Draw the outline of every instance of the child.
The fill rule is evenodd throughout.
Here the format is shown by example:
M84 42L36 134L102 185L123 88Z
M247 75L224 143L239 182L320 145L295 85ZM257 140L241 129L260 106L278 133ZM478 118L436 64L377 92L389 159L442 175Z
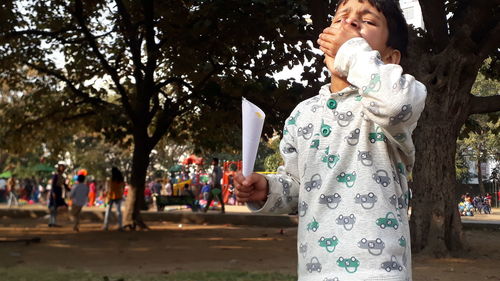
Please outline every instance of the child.
M332 74L331 84L323 86L318 95L299 104L286 122L280 147L286 166L278 168L278 174L264 176L254 173L246 178L239 174L235 176L236 194L239 201L248 202L249 208L259 212L289 213L298 210L298 276L300 281L309 280L411 280L410 236L407 213L409 195L407 181L413 165L415 152L411 134L424 107L426 92L425 86L409 75L402 75L402 69L398 64L407 44L407 26L398 3L394 0L341 0L339 4L332 25L321 34L318 42L326 57L325 61Z
M77 232L79 231L80 214L83 206L87 204L89 188L85 183L85 175L78 175L77 180L77 184L74 185L70 193L70 197L72 201L71 211L74 221L74 225L73 230Z
M211 186L209 182L206 182L202 188L201 191L202 196L203 200L208 201L210 192L211 192Z

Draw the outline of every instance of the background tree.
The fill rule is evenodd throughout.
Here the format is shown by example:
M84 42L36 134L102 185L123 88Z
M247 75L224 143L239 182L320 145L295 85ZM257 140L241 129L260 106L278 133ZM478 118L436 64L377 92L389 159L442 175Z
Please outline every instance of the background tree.
M467 160L467 154L465 150L460 148L460 144L457 148L457 152L455 158L455 170L457 182L461 184L465 184L469 182L473 176L470 172L470 166Z
M475 130L468 133L467 137L458 141L458 149L467 159L476 163L478 181L480 194L485 194L486 192L483 182L483 178L488 176L490 171L483 171L481 165L489 160L499 161L500 143L498 135L500 128L500 119L495 124L491 121L488 122L481 120ZM481 119L485 119L483 115Z
M281 153L279 148L280 140L279 138L275 138L270 140L269 140L268 144L269 148L271 148L273 152L265 158L264 163L265 171L268 172L275 172L279 166L283 165L283 158L281 157Z
M457 167L462 166L458 170L457 179L466 179L470 178L468 165L467 161L475 161L476 164L479 188L480 194L485 194L485 190L482 178L490 171L482 171L481 164L489 160L499 161L500 143L498 136L500 129L500 112L486 114L469 116L462 128L457 143ZM483 73L479 72L470 93L476 96L492 96L500 94L500 83L498 80L487 78ZM492 59L488 58L483 65L482 69L485 73L490 66Z
M263 103L273 119L284 119L285 114L275 111L297 102L293 98L281 99L279 95L288 84L271 85L269 75L287 65L292 65L304 60L304 54L312 56L311 52L294 48L304 37L307 27L302 15L304 10L300 3L277 1L177 1L132 1L122 0L68 1L54 0L49 1L3 1L0 21L0 63L3 71L2 80L8 85L11 92L21 93L19 99L26 104L16 115L9 115L9 119L21 124L11 124L5 135L32 130L46 119L45 127L56 135L67 128L64 121L83 120L80 125L101 133L111 139L123 139L125 135L131 135L133 142L132 165L125 221L132 226L145 227L139 212L144 203L143 190L151 151L167 132L177 128L183 131L190 128L182 127L183 119L204 121L218 109L239 108L242 94L258 103ZM274 88L277 95L262 96L260 91ZM36 79L28 71L35 71L45 79ZM32 87L33 94L27 95L25 89ZM270 108L276 103L279 108ZM36 101L44 101L43 106Z
M150 164L150 174L152 174L156 177L162 177L164 178L169 176L168 171L169 169L178 164L181 156L187 154L191 153L193 150L193 146L188 144L180 144L173 141L167 137L163 137L153 151L151 155Z
M454 173L455 161L456 141L462 126L470 115L500 111L500 95L482 97L473 95L470 90L485 59L491 56L493 60L489 66L490 74L498 75L498 65L500 38L496 35L500 30L500 1L435 1L421 0L426 32L420 30L412 37L414 45L406 68L427 85L428 94L426 107L414 136L417 148L413 188L413 210L411 222L412 232L412 247L416 252L424 250L439 256L447 255L451 251L459 251L466 247L466 242L462 231L462 227L455 200L456 177Z
M74 135L72 140L68 142L68 146L65 149L72 163L72 168L76 170L78 169L85 168L94 179L104 180L111 177L111 168L114 166L125 172L124 174L127 180L131 176L125 171L130 171L132 152L130 146L122 146L107 142L104 136L96 133L91 133L79 132Z

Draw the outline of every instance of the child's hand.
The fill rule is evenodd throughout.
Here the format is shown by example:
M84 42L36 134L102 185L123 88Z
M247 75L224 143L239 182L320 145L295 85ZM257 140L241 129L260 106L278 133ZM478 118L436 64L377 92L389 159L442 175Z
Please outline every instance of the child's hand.
M333 22L331 26L324 29L323 33L321 33L317 42L324 53L334 59L340 46L350 39L357 37L361 37L360 33L356 27L349 23L349 20L342 19L336 22Z
M267 179L262 175L255 173L253 173L245 179L241 172L238 172L234 178L235 190L236 199L240 202L259 201L263 201L267 200L267 195L269 189Z
M334 75L338 76L340 75L334 68L334 58L326 54L325 53L325 57L324 62L327 68L333 76Z

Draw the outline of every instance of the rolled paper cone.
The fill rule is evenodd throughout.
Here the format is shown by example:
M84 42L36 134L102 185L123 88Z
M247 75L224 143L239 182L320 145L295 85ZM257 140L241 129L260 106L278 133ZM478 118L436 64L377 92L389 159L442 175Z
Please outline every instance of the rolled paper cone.
M253 171L254 166L265 117L265 113L258 107L244 98L242 100L242 159L243 163L242 172L244 177L249 176Z

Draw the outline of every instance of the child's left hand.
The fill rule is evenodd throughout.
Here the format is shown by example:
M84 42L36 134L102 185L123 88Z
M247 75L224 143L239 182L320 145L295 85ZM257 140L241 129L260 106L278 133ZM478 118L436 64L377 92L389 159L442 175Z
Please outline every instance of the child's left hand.
M333 22L331 26L324 29L323 33L321 33L317 42L319 45L321 50L327 55L333 58L335 58L337 52L340 47L347 41L353 38L357 37L361 37L361 35L357 28L349 23L348 20L342 19L337 22Z

